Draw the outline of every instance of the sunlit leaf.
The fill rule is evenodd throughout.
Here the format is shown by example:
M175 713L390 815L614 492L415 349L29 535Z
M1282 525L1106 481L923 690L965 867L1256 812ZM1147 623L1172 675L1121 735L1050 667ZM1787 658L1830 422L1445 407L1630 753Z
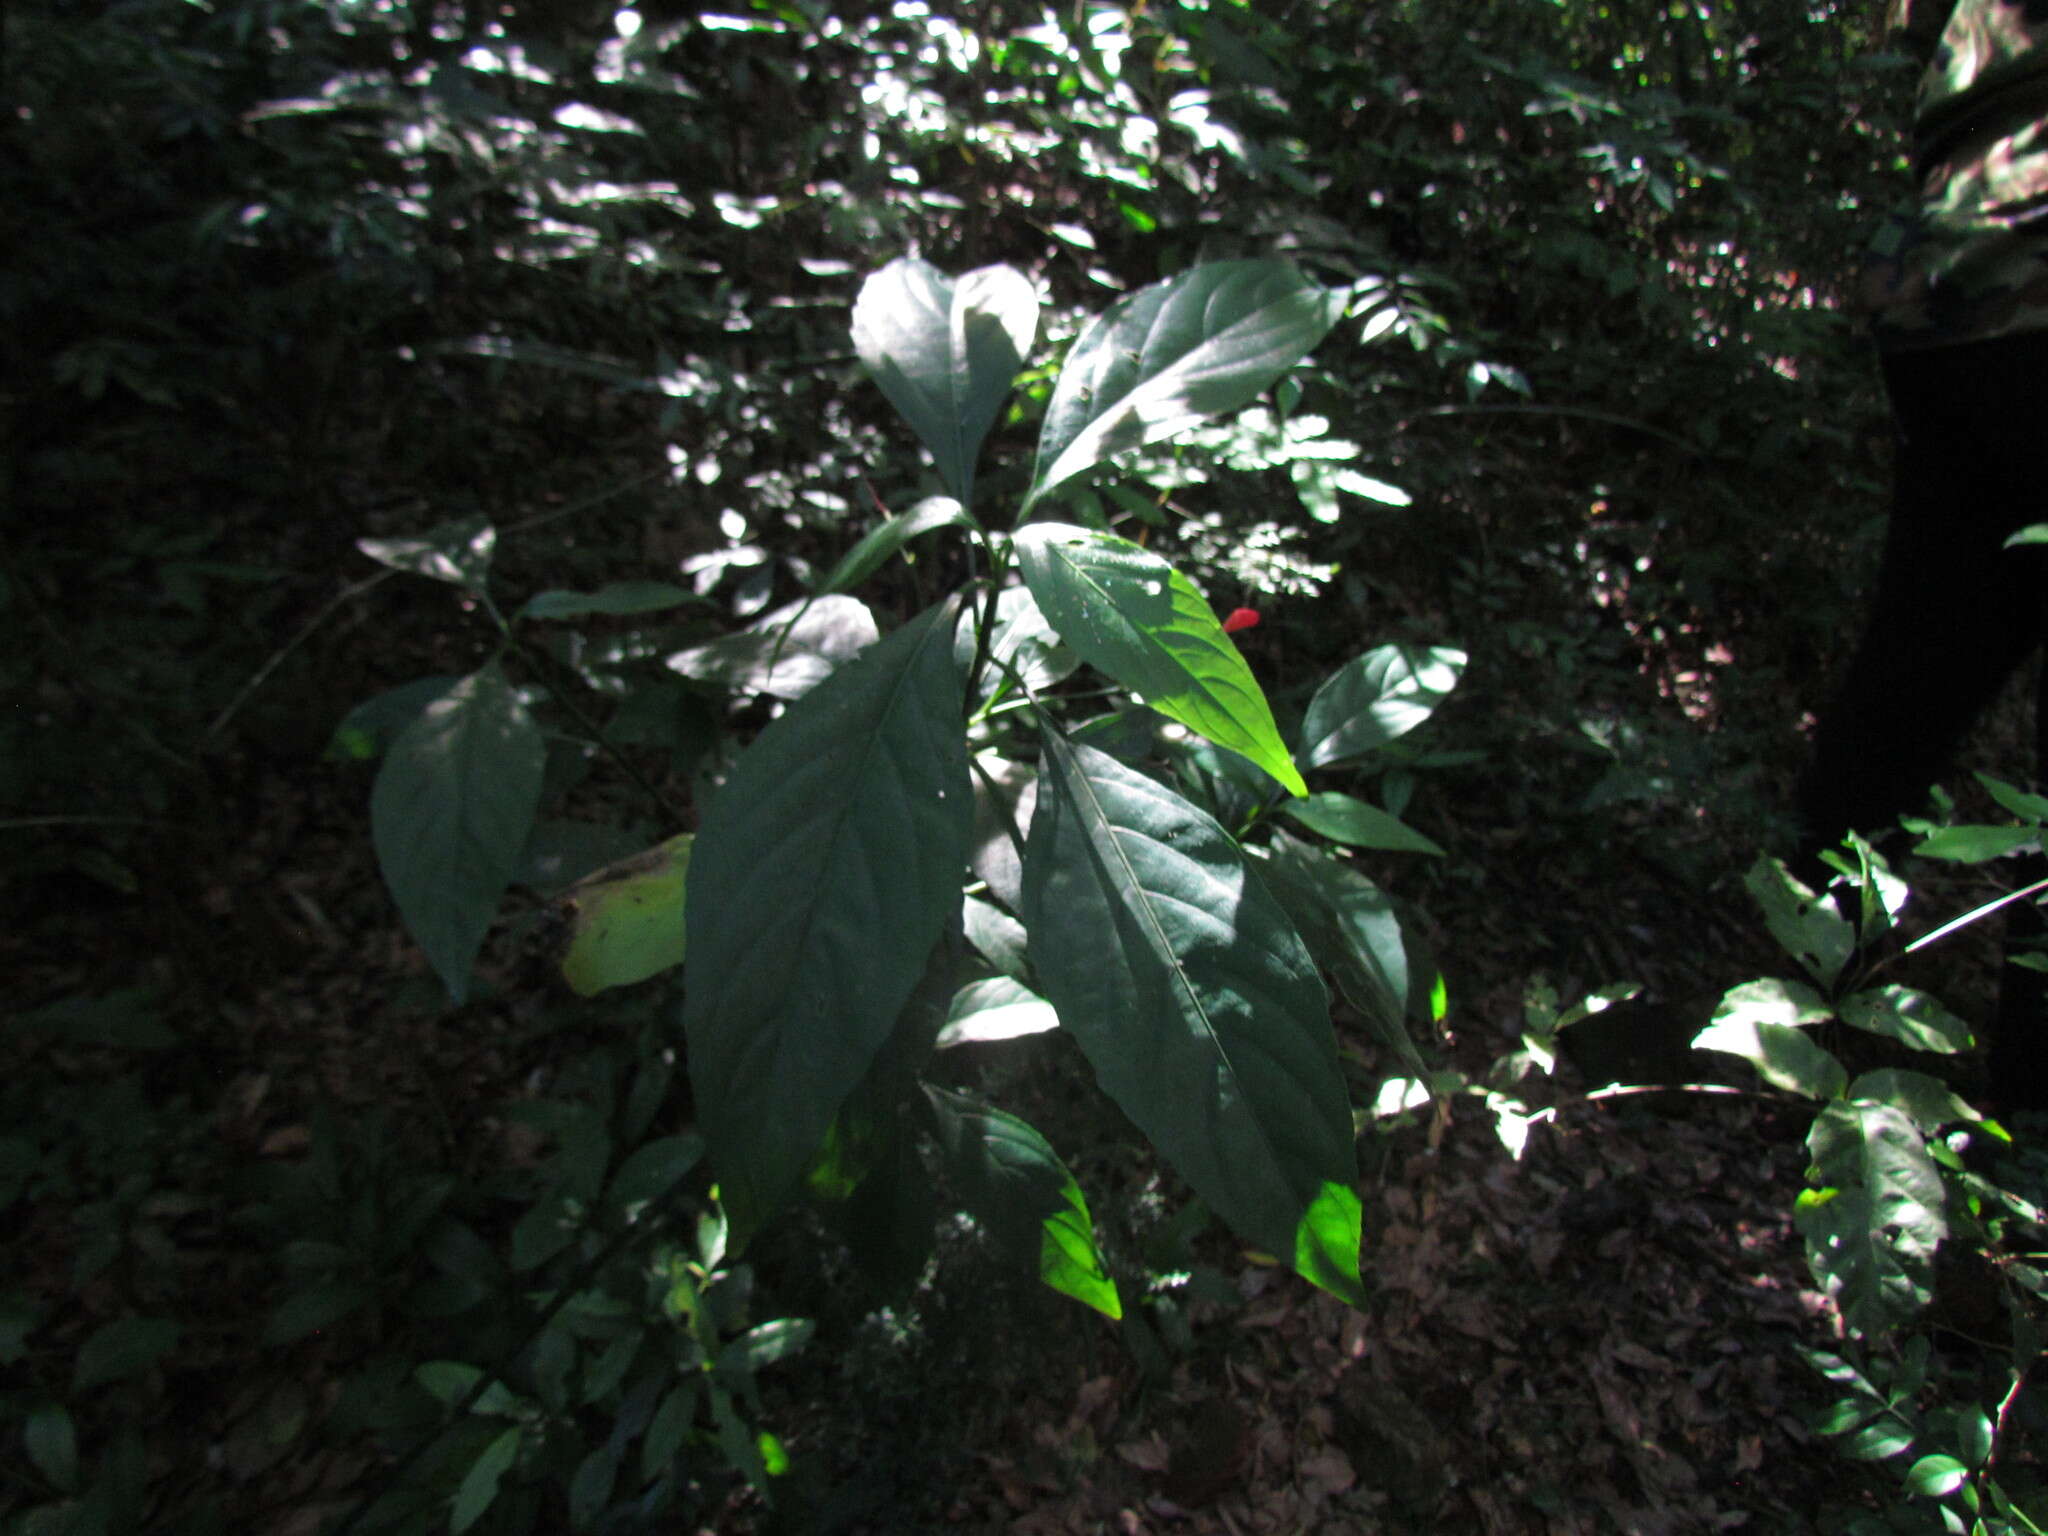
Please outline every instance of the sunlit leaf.
M1903 985L1889 984L1854 993L1839 1004L1840 1017L1853 1026L1897 1040L1917 1050L1948 1054L1969 1050L1973 1042L1971 1028L1929 994Z
M670 655L664 664L684 677L741 693L764 693L789 700L798 699L875 641L879 632L871 612L858 599L842 594L827 594L784 607L742 630Z
M416 537L361 539L356 544L362 553L390 568L478 591L483 589L495 544L496 530L486 518L479 516L448 522Z
M1039 299L1030 281L1012 268L994 265L952 280L924 261L900 257L864 282L853 312L853 338L859 357L890 400L932 452L943 484L963 507L972 507L975 458L1036 335Z
M1322 289L1285 261L1255 260L1206 264L1127 296L1085 327L1067 356L1045 416L1027 508L1053 490L1119 451L1168 437L1203 419L1244 406L1313 348L1344 313L1344 295Z
M948 526L972 527L973 522L959 502L950 497L929 497L902 513L893 515L861 538L817 587L821 593L840 593L858 585L905 545L924 534Z
M694 837L685 833L592 874L572 887L561 900L571 916L572 938L560 964L565 981L581 996L642 981L682 962L685 952L685 882Z
M1222 828L1171 789L1095 750L1047 734L1026 864L1025 903L1032 958L1046 995L1093 1065L1103 1086L1205 1201L1243 1236L1286 1262L1310 1258L1309 1279L1336 1288L1346 1242L1330 1185L1350 1189L1356 1178L1351 1121L1321 980L1293 927Z
M1808 890L1789 874L1782 861L1761 857L1744 878L1746 887L1763 910L1767 929L1787 954L1796 960L1824 989L1832 987L1856 949L1856 929L1824 897Z
M1363 755L1411 731L1429 717L1456 684L1467 660L1464 652L1453 648L1386 645L1354 659L1328 678L1313 697L1303 722L1298 760L1304 768L1312 768Z
M1905 1111L1886 1104L1837 1100L1824 1105L1808 1135L1808 1149L1824 1189L1803 1194L1795 1212L1814 1272L1837 1301L1847 1325L1867 1335L1895 1325L1925 1306L1931 1295L1933 1254L1947 1233L1941 1177L1918 1130Z
M1139 696L1150 707L1251 760L1297 796L1307 791L1280 738L1270 707L1244 659L1194 585L1168 563L1128 540L1066 525L1046 524L1020 530L1015 545L1030 591L1063 640L1091 664Z
M996 1240L1025 1262L1034 1263L1043 1283L1117 1320L1123 1314L1118 1294L1095 1243L1088 1207L1079 1187L1049 1144L1029 1123L958 1093L925 1085L948 1170L968 1210L989 1227Z
M1779 1004L1759 998L1750 984L1733 989L1722 1001L1709 1025L1694 1036L1693 1047L1730 1053L1750 1062L1765 1080L1789 1091L1825 1101L1838 1095L1848 1081L1842 1065L1803 1030L1780 1020L1786 1011Z
M1017 1038L1058 1028L1059 1017L1048 1003L1013 978L1002 976L969 983L956 993L946 1023L936 1040L939 1048Z
M836 1113L890 1035L948 921L958 910L973 809L961 712L964 681L952 651L954 605L929 610L835 673L769 726L741 757L698 832L686 880L691 927L683 1017L696 1102L736 1229L750 1230L789 1194Z

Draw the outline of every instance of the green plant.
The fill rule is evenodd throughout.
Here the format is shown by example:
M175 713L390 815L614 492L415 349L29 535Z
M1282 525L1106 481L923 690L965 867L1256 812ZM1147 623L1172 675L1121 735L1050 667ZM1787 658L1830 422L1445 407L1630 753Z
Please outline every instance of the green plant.
M953 1197L1052 1285L1115 1317L1121 1310L1078 1186L1044 1137L1011 1114L921 1076L937 1049L1064 1027L1111 1096L1236 1233L1337 1294L1356 1299L1359 1217L1352 1121L1319 971L1327 968L1382 1040L1416 1066L1408 956L1393 907L1340 847L1440 852L1386 808L1303 777L1370 761L1427 717L1459 677L1461 652L1387 646L1357 658L1316 690L1290 745L1235 645L1192 583L1164 558L1112 532L1038 518L1105 461L1247 403L1296 363L1341 318L1346 301L1278 261L1219 262L1133 294L1081 332L1048 394L1032 477L1011 528L992 528L974 513L976 461L1036 333L1037 296L1023 276L995 267L953 281L917 261L898 261L867 281L853 315L860 358L933 455L942 491L864 535L795 612L667 658L686 677L792 701L732 765L683 861L662 862L656 920L681 954L684 899L690 914L683 1025L696 1104L738 1243L801 1191L857 1210L878 1272L912 1279L929 1251L933 1195L922 1142ZM389 732L372 806L381 865L408 923L457 998L534 821L545 751L541 729L495 657L463 680L421 682L358 711L345 735L367 753ZM364 544L378 560L462 587L501 630L501 653L522 654L517 625L582 612L637 612L641 587L539 596L505 619L486 588L487 525ZM964 541L981 574L882 639L865 607L843 593L908 545L948 529ZM1083 661L1109 678L1110 691L1071 684ZM1386 788L1405 803L1412 775Z
M1816 1423L1852 1458L1893 1464L1910 1499L1882 1515L1850 1518L1848 1531L2038 1532L2048 1523L2048 1507L2024 1450L2031 1413L2020 1401L2045 1339L2036 1310L2048 1284L2031 1251L2048 1216L2013 1185L2025 1169L2006 1128L1986 1118L1932 1073L1887 1064L1855 1074L1813 1037L1816 1027L1850 1027L1912 1051L1953 1058L1973 1044L1969 1027L1926 992L1881 979L1908 887L1866 841L1853 835L1827 859L1836 876L1824 891L1809 890L1775 860L1760 860L1747 879L1773 936L1806 977L1758 979L1729 989L1694 1044L1747 1060L1769 1085L1819 1104L1807 1141L1812 1166L1794 1211L1814 1276L1838 1306L1847 1338L1840 1352L1809 1351L1807 1356L1837 1394ZM2030 823L2023 828L1928 827L1917 854L1978 859L2037 845L2045 802L1994 783L1993 794ZM1932 1353L1925 1320L1943 1315L1986 1365ZM2003 898L1934 930L1905 948L1922 949L2003 903Z

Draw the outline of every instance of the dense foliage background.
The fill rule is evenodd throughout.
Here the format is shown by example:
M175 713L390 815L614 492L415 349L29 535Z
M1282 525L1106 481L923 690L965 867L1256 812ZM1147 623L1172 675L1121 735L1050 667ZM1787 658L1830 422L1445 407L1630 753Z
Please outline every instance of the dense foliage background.
M877 1309L816 1222L729 1259L701 1182L653 1250L607 1249L631 1156L636 1190L681 1153L694 1114L676 1073L667 982L583 1000L560 986L553 897L577 875L682 830L764 715L658 663L797 599L869 529L937 485L854 357L848 318L862 277L906 253L949 273L1005 262L1043 286L1048 335L982 466L988 485L1016 494L1058 350L1112 298L1203 260L1281 253L1351 299L1347 317L1269 405L1203 429L1086 488L1075 510L1171 553L1220 610L1257 610L1240 643L1283 715L1367 644L1457 645L1471 657L1460 692L1374 783L1446 856L1375 862L1448 979L1442 1049L1475 1071L1515 1044L1533 977L1572 996L1626 977L1673 1009L1758 963L1738 878L1759 849L1778 849L1801 724L1846 648L1883 509L1884 429L1873 364L1839 295L1865 230L1903 187L1897 134L1914 75L1864 6L1551 0L822 5L336 0L15 0L0 57L0 322L9 338L0 460L0 863L14 1019L0 1039L0 1201L14 1263L0 1287L1 1527L11 1532L398 1529L823 1529L1106 1528L1088 1493L1173 1460L1132 1446L1197 1399L1259 1424L1261 1287L1226 1243L1175 1229L1176 1194L1104 1124L1059 1122L1075 1062L1046 1047L1037 1118L1115 1200L1101 1220L1150 1301L1118 1336L1001 1290L1029 1327L1006 1346L977 1329L973 1267ZM466 1006L450 1009L378 885L364 810L384 717L349 710L410 679L469 672L496 642L472 600L372 565L357 549L472 516L496 524L495 578L516 593L665 580L708 602L530 647L531 685L580 721L548 742L549 820ZM1322 1528L1591 1529L1678 1496L1640 1464L1589 1494L1555 1446L1390 1450L1367 1429L1350 1456L1404 1467L1399 1488L1328 1477ZM1553 1188L1502 1196L1500 1147L1405 1119L1370 1146L1367 1234L1460 1228L1511 1197L1536 1235L1599 1182L1565 1154ZM1688 1486L1766 1522L1869 1502L1848 1476L1757 1477L1756 1424L1732 1427L1746 1472ZM635 1389L636 1311L681 1327L711 1383L702 1399ZM1699 1187L1775 1200L1761 1170L1800 1157L1763 1114L1679 1143L1763 1148ZM861 591L889 628L961 578L940 553L890 565ZM557 1388L514 1403L464 1392L558 1336ZM1199 1442L1158 1497L1204 1508ZM830 1342L783 1365L803 1317ZM1512 1309L1466 1328L1520 1336Z

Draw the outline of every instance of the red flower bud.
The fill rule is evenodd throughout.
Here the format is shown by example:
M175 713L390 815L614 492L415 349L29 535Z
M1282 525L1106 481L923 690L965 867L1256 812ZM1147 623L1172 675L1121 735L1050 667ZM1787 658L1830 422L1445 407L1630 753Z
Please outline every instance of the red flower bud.
M1240 606L1222 620L1222 628L1227 633L1256 627L1260 622L1260 614L1255 610Z

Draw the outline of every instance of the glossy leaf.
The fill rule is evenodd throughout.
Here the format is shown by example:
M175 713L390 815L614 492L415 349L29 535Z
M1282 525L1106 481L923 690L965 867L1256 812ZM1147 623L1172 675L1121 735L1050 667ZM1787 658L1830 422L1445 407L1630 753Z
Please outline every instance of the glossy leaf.
M1962 863L1983 863L2031 847L2042 839L2038 826L2004 827L1967 825L1940 828L1921 840L1911 851L1916 856Z
M1914 1049L1947 1055L1968 1050L1973 1042L1971 1028L1929 994L1903 985L1889 984L1857 992L1840 1002L1840 1018L1858 1028L1899 1041Z
M683 1016L697 1106L736 1228L747 1231L787 1196L844 1101L868 1069L925 973L929 955L958 904L973 810L961 713L964 683L952 649L953 605L930 609L827 679L766 729L741 757L698 833L686 881L692 924Z
M1336 792L1321 792L1288 802L1281 808L1294 820L1331 840L1358 847L1441 856L1445 853L1439 845L1380 808L1349 795Z
M1840 1063L1800 1028L1777 1019L1779 1009L1760 1005L1746 987L1737 987L1722 1000L1711 1023L1693 1038L1693 1047L1732 1054L1750 1062L1765 1080L1785 1090L1821 1100L1835 1099L1846 1085L1847 1075Z
M1169 437L1209 416L1232 411L1250 402L1316 346L1344 312L1344 296L1319 287L1287 261L1250 260L1205 264L1127 296L1084 327L1065 360L1044 420L1026 509L1056 488L1120 451Z
M1194 585L1164 560L1128 540L1066 525L1038 525L1019 531L1014 545L1032 595L1067 645L1152 708L1251 760L1296 796L1307 790L1279 735L1269 705L1242 656Z
M359 539L356 546L364 554L389 568L456 585L471 591L483 590L495 545L496 530L486 518L479 516L448 522L415 537Z
M428 705L394 742L376 778L372 798L372 832L380 866L405 923L456 1002L466 999L472 964L520 859L539 801L545 755L543 736L493 661Z
M1298 760L1304 769L1323 766L1370 752L1422 725L1456 685L1467 660L1465 652L1449 647L1416 647L1387 644L1352 660L1325 680L1312 699L1304 719Z
M685 883L694 838L684 833L581 880L562 898L571 916L572 938L560 965L565 980L581 997L644 980L681 963L685 953Z
M1017 1038L1056 1029L1060 1024L1056 1011L1040 997L1009 976L1000 976L969 983L955 994L946 1023L937 1038L939 1048Z
M798 699L876 641L879 631L868 607L848 595L828 594L784 607L742 630L670 655L664 664L686 678L744 694L763 693L790 700Z
M1045 1139L1029 1123L961 1094L927 1085L925 1091L934 1113L942 1155L969 1212L988 1225L997 1242L1037 1266L1038 1277L1047 1285L1117 1320L1123 1314L1118 1293L1095 1243L1089 1209L1076 1181Z
M1319 965L1333 975L1341 992L1383 1045L1395 1051L1416 1078L1425 1077L1429 1068L1407 1027L1409 968L1402 931L1390 899L1353 864L1330 856L1280 831L1274 836L1269 863L1261 869Z
M1011 267L980 268L954 281L920 259L899 258L866 280L854 307L852 329L857 354L888 398L933 454L942 483L963 506L971 506L975 460L1036 335L1039 299L1030 281Z
M519 610L523 616L536 619L558 620L597 615L627 616L664 611L680 606L704 604L706 599L687 589L668 583L652 581L624 581L611 583L592 592L546 591L536 594Z
M1046 995L1091 1061L1103 1086L1205 1201L1242 1235L1288 1263L1312 1256L1306 1275L1349 1299L1356 1296L1356 1226L1347 1236L1334 1187L1348 1191L1356 1177L1351 1119L1320 977L1292 924L1221 827L1172 790L1100 752L1046 735L1038 801L1027 853L1024 899L1032 959ZM1354 1268L1341 1274L1347 1245Z
M1941 1179L1918 1130L1904 1111L1884 1104L1838 1100L1825 1104L1808 1135L1808 1146L1817 1174L1827 1188L1802 1195L1794 1216L1806 1239L1811 1267L1838 1301L1845 1323L1866 1335L1893 1326L1926 1305L1931 1295L1933 1255L1946 1233Z
M921 535L947 526L973 526L973 521L958 500L936 496L924 499L906 511L887 518L883 523L868 532L854 545L819 585L821 593L842 593L859 584L904 546Z
M1861 1074L1845 1089L1843 1097L1891 1105L1904 1111L1923 1133L1931 1134L1942 1126L1982 1121L1982 1114L1933 1077L1906 1069L1884 1068Z
M1763 911L1768 931L1786 952L1808 971L1823 989L1831 988L1856 949L1855 929L1828 901L1810 891L1789 874L1781 860L1761 858L1746 875L1744 884Z

